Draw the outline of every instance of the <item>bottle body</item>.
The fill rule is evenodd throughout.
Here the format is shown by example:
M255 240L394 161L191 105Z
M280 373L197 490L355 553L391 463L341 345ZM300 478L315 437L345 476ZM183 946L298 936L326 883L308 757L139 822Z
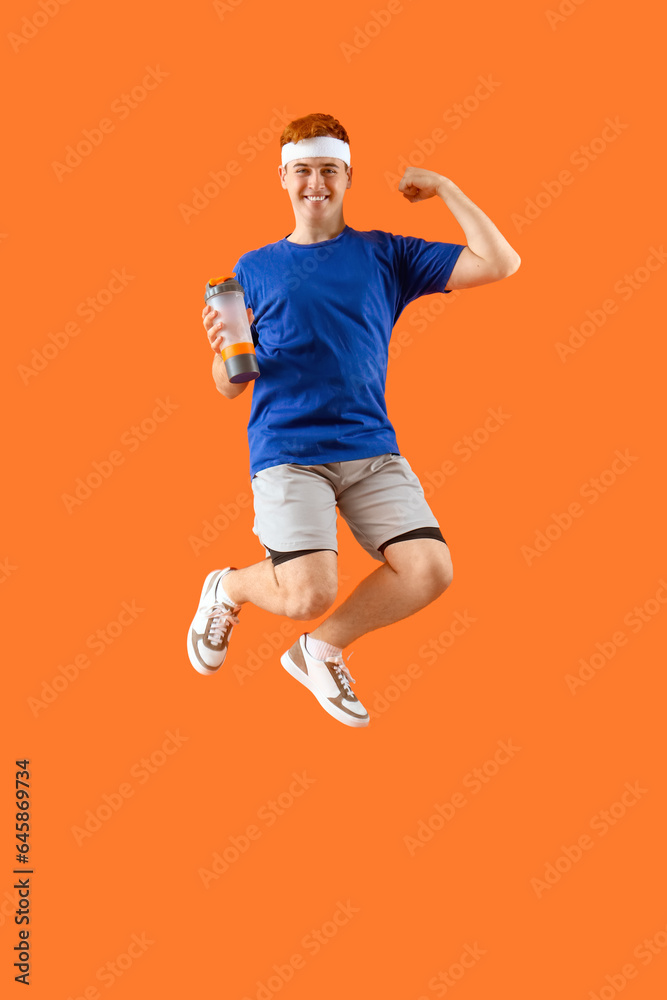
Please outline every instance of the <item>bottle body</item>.
M221 278L210 281L206 286L205 302L217 311L220 320L223 324L222 334L224 345L220 352L225 364L227 375L231 383L247 382L259 377L259 368L255 354L252 334L248 320L242 287L236 280Z

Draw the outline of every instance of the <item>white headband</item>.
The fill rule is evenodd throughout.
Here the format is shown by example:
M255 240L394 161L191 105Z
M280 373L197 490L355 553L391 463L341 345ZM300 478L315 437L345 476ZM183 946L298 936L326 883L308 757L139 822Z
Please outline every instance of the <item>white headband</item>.
M282 146L282 166L291 161L302 158L329 156L343 160L349 167L350 159L349 145L342 140L329 136L319 136L300 140L296 143L292 142L287 143Z

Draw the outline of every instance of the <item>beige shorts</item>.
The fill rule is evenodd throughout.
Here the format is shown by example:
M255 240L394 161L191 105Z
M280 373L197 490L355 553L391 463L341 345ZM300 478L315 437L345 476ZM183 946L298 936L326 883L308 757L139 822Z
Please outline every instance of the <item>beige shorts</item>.
M440 535L438 522L427 502L419 480L404 457L388 453L370 458L317 465L282 464L258 471L252 478L255 518L253 530L264 547L267 556L298 551L328 549L337 552L337 508L362 547L375 559L385 562L380 546L399 535L421 528L431 529L430 538Z

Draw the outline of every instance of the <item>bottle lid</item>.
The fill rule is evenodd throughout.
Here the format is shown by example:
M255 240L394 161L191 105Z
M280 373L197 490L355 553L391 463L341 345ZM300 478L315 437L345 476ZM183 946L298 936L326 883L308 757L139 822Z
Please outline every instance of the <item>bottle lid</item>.
M212 296L224 292L236 292L240 291L243 295L243 289L239 282L235 279L233 275L210 279L206 286L205 297L205 301Z

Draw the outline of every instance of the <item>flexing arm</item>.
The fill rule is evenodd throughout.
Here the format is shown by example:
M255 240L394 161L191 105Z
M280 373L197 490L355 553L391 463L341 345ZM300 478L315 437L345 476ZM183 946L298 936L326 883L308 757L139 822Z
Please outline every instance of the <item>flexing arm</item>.
M445 290L468 288L496 281L513 274L520 267L521 259L493 223L451 180L437 173L411 167L406 169L398 188L411 203L437 195L443 200L463 229L467 244L459 256L451 274Z

